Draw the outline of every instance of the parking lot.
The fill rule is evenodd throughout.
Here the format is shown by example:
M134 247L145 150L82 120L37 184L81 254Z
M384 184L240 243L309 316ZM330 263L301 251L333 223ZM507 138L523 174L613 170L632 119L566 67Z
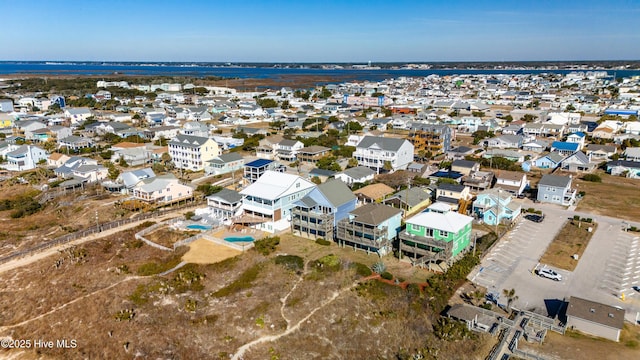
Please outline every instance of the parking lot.
M624 307L627 311L626 318L630 321L634 321L640 309L640 294L632 289L632 285L640 285L640 240L637 233L622 232L622 220L605 217L597 217L598 227L574 272L549 267L562 276L562 281L555 281L536 275L533 270L546 265L538 263L539 259L567 219L578 213L573 212L549 205L539 205L546 215L543 222L538 223L522 218L516 226L500 240L492 250L470 274L469 279L479 285L486 287L489 292L503 293L503 289L515 289L518 297L511 306L546 314L550 300L568 300L570 296L576 296L611 305ZM500 303L506 303L506 299L500 299ZM593 217L588 214L579 214L583 216ZM624 302L620 297L624 294Z

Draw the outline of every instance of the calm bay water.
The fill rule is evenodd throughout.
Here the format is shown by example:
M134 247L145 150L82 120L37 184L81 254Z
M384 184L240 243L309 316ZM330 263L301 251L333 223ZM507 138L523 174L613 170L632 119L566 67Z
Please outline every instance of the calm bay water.
M287 68L259 67L193 66L157 65L146 64L142 65L82 63L63 63L59 64L0 62L0 75L16 75L20 74L37 75L106 75L171 76L182 76L199 77L214 76L228 78L235 78L274 79L289 76L307 76L336 77L344 81L361 81L365 80L376 81L400 77L423 77L434 74L442 76L446 75L469 74L532 74L547 73L566 74L576 70L515 70L510 69L490 70L457 69L397 70L384 69L378 70ZM606 70L610 76L621 77L640 75L640 70Z

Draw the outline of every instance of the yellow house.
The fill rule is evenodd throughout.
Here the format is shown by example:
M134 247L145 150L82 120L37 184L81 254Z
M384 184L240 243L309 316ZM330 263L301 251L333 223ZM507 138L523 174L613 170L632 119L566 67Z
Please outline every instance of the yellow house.
M12 116L11 116L7 113L0 113L0 128L9 128L13 127L14 120Z

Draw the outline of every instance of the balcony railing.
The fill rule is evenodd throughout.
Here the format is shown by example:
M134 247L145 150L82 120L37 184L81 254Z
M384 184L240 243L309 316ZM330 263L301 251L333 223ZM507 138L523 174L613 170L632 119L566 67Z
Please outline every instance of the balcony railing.
M431 237L427 237L409 234L405 230L399 234L400 242L400 250L405 252L423 256L429 256L438 253L442 253L440 257L451 258L453 254L453 241L449 242L441 241Z
M346 219L338 222L336 233L336 239L351 242L375 248L382 248L391 245L391 241L387 239L388 231L387 227L378 228L376 227L372 228L356 223L351 223Z

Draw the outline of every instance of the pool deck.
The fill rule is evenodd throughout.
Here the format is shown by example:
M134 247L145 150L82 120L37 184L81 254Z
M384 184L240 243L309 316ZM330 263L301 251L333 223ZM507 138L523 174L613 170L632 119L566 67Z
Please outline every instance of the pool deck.
M266 236L264 232L258 230L245 228L245 229L238 231L230 230L232 229L223 228L211 233L211 236L221 239L224 239L230 237L245 237L249 236L257 240L262 238ZM244 242L247 243L249 242Z

